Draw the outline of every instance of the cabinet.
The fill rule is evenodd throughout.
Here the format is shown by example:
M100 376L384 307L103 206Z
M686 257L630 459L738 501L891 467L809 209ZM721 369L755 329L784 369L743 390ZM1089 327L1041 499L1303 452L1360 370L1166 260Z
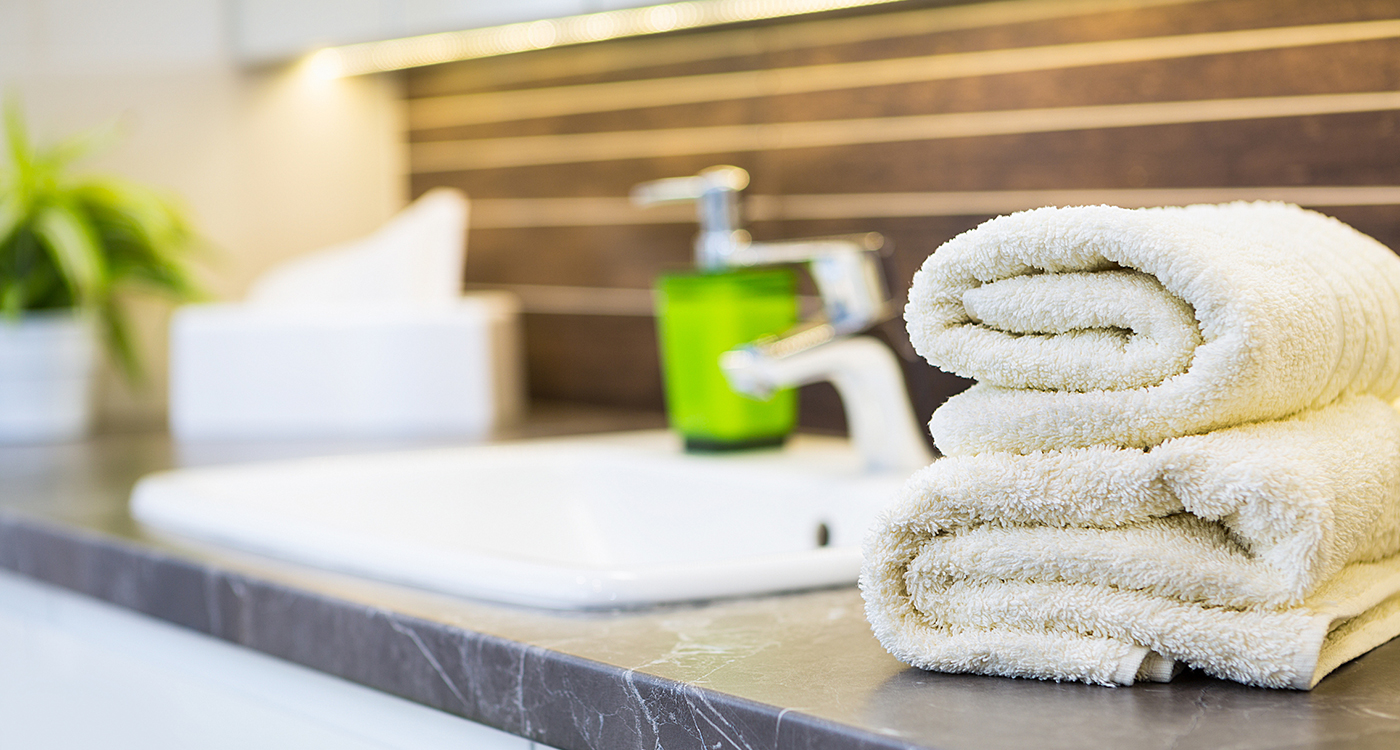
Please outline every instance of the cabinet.
M517 0L508 3L465 0L235 0L232 4L236 53L244 63L282 62L320 47L389 39L439 32L479 28L656 4L661 0Z

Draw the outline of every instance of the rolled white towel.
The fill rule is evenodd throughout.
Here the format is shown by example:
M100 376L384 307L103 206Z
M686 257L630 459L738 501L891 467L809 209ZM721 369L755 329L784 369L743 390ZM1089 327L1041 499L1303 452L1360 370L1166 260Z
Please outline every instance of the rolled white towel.
M914 347L932 363L979 383L942 405L930 424L936 444L948 456L993 451L1025 452L1102 445L1147 447L1179 435L1198 434L1246 422L1276 419L1350 395L1371 394L1390 402L1400 395L1400 262L1381 244L1338 221L1294 206L1272 202L1129 210L1106 206L1038 209L994 219L949 241L928 259L914 278L905 315Z
M905 662L927 669L1123 684L1168 674L1174 661L1247 684L1308 689L1333 668L1400 633L1400 413L1376 397L1358 396L1300 416L1167 440L1151 450L1104 446L1026 454L990 453L941 459L910 477L905 493L869 535L861 583L872 628L885 647Z
M1181 664L1250 684L1308 689L1337 666L1400 633L1400 415L1390 403L1400 394L1400 260L1378 243L1332 219L1280 203L1135 210L1101 207L1042 209L992 220L942 246L916 275L906 313L912 341L930 362L980 382L936 411L930 427L946 458L913 475L905 493L868 538L861 584L870 621L883 645L907 663L930 669L1120 684L1170 677Z

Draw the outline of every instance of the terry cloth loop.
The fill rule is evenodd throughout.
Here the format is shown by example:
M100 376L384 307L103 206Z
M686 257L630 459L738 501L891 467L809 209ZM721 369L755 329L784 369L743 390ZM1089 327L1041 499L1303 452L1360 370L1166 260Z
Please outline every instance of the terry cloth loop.
M992 220L948 242L928 259L914 279L905 313L913 346L936 366L980 381L938 409L930 426L944 455L992 450L1022 452L1104 444L1147 447L1174 436L1202 433L1240 423L1273 419L1331 403L1341 396L1369 393L1391 402L1400 396L1400 269L1389 249L1333 219L1281 203L1238 204L1131 210L1104 206L1034 210Z
M916 275L906 312L912 342L934 364L980 381L936 411L930 426L946 457L917 472L867 539L861 583L872 628L884 646L905 662L928 669L1116 684L1169 679L1184 665L1249 684L1307 689L1342 663L1400 633L1400 414L1391 404L1400 393L1400 261L1385 247L1330 218L1279 203L1137 210L1097 207L1042 209L993 220L941 247Z

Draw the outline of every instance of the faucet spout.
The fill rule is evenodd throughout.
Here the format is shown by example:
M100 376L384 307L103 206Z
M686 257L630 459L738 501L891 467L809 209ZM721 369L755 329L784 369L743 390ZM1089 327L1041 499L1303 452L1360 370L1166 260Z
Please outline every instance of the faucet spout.
M891 312L883 276L876 253L884 246L884 238L878 233L871 233L773 242L750 242L744 236L729 251L725 262L733 267L793 263L806 263L822 300L824 318L837 334L854 334L887 319Z
M777 388L792 387L819 381L831 381L838 391L846 414L851 439L869 470L911 471L927 465L934 459L920 428L915 422L899 365L889 348L868 337L850 337L809 346L785 355L777 355L762 348L762 344L752 344L732 350L721 356L720 365L733 390L762 398Z
M820 314L783 333L740 346L721 355L720 366L733 391L765 400L776 390L824 380L834 383L841 397L853 443L870 469L912 470L927 465L933 457L915 420L899 365L890 349L868 337L852 337L890 317L892 308L878 256L885 240L878 232L773 242L756 242L740 226L738 194L748 183L748 173L737 167L716 165L693 176L658 180L635 186L630 197L638 205L694 200L700 229L695 241L696 264L703 270L716 271L734 267L797 264L807 265L824 305Z

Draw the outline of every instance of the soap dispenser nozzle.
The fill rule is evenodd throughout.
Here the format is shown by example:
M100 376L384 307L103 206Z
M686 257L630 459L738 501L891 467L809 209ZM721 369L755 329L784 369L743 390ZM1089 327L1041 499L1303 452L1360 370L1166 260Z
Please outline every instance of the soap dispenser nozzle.
M755 242L741 226L739 194L749 183L749 174L740 167L723 165L710 167L693 176L657 180L638 184L631 190L632 203L643 206L694 200L700 230L695 239L695 261L698 268L705 271L768 265L807 264L823 304L822 321L837 335L854 334L888 318L891 311L884 278L877 258L885 239L876 232L772 242ZM810 328L813 320L801 328Z
M700 231L695 240L696 265L705 271L768 265L806 264L821 296L823 312L787 331L734 347L720 357L719 365L732 391L763 399L777 390L820 380L830 380L841 394L853 438L871 468L911 469L927 464L931 456L912 414L899 365L888 348L869 339L850 337L891 317L892 307L878 257L885 240L878 232L775 242L756 242L740 227L739 192L749 184L748 173L736 166L714 166L690 177L670 178L639 184L630 192L633 203L642 205L695 200Z
M695 259L697 267L703 270L720 270L730 265L727 260L736 244L748 242L748 233L739 228L741 222L737 195L749 184L749 174L740 167L722 165L708 168L693 176L663 179L639 184L632 189L630 197L634 204L644 206L666 203L695 201L700 232L695 239Z

